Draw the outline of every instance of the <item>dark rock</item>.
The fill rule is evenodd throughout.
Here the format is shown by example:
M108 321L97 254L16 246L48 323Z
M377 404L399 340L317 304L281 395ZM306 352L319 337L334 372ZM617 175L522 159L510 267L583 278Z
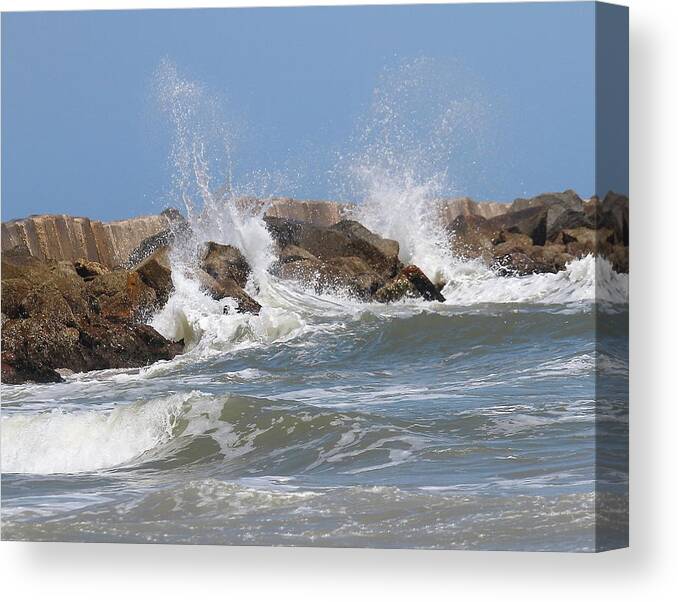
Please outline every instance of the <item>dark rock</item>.
M68 262L41 261L33 257L2 254L2 305L3 317L2 340L2 378L5 383L36 382L57 382L62 379L57 370L66 369L78 372L96 369L133 367L146 365L160 359L168 359L181 352L183 345L166 340L149 326L139 323L138 318L157 302L155 291L146 285L137 272L118 271L99 274L85 281L74 265Z
M567 190L560 193L544 193L531 198L523 199L516 199L511 205L509 212L519 212L531 208L540 208L544 209L547 215L546 227L547 231L551 231L556 220L566 211L575 212L582 212L583 208L583 200L572 190Z
M336 257L324 261L309 258L286 262L278 267L278 276L284 279L294 280L312 288L318 292L344 292L362 299L368 299L385 283L385 279L381 276L363 259L359 257Z
M202 269L197 269L194 274L203 289L210 294L210 296L216 300L220 300L226 298L233 298L236 302L236 311L240 313L251 313L258 316L262 306L249 295L232 279L227 279L218 281Z
M232 246L219 244L214 242L208 242L206 246L200 266L201 268L219 282L233 280L239 287L245 287L251 271L249 264L241 252L236 248Z
M561 231L573 229L584 228L594 229L596 227L595 220L588 214L582 211L565 210L553 223L547 233L547 238L550 242L556 240Z
M502 230L513 233L519 233L529 236L534 245L544 245L547 238L547 225L549 218L549 208L542 206L534 206L518 211L512 211L498 216L488 220L488 225L496 231Z
M406 278L414 287L422 298L428 301L433 301L444 302L445 298L438 289L423 272L420 268L414 265L409 265L402 269L399 276Z
M628 197L609 191L600 205L597 227L602 228L610 229L614 232L615 238L615 244L620 244L627 247L629 246L629 201Z
M356 222L349 220L345 220L331 227L322 227L307 223L295 222L272 217L264 218L270 233L281 249L292 245L302 248L321 261L328 261L343 257L358 257L380 276L386 279L395 275L400 266L397 254L399 247L397 242L382 238L368 230Z
M416 298L420 296L419 292L408 278L404 274L399 274L374 293L374 301L382 303L390 303L409 298Z
M137 266L134 271L138 274L142 281L155 292L156 299L155 310L165 305L173 289L173 285L171 267L167 251L164 247L156 251Z

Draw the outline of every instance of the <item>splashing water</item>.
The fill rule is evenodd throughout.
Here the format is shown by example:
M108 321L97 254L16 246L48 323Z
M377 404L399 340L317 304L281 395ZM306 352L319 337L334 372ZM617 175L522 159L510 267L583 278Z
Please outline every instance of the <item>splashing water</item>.
M155 90L160 107L167 116L173 129L172 149L170 154L173 167L174 193L178 203L184 207L195 238L194 243L209 241L235 246L242 251L251 267L254 285L264 280L272 258L272 240L261 218L268 205L265 194L258 190L257 198L265 200L247 203L247 198L255 195L251 183L249 188L238 186L233 179L233 128L220 112L218 99L210 96L200 84L182 78L174 65L164 60L155 74ZM173 258L180 268L195 261L195 248L188 245L182 249L177 249ZM224 185L214 186L214 172ZM261 187L265 177L260 177L256 184Z
M483 138L483 124L487 123L486 104L457 65L442 64L431 59L421 58L384 71L374 94L371 109L358 137L359 152L347 154L349 179L356 194L362 201L357 210L357 219L383 236L397 240L401 246L401 260L418 265L433 281L447 282L454 278L462 263L454 255L451 240L442 220L441 203L445 193L457 189L451 179L451 171L463 172L469 168L459 157L473 158Z

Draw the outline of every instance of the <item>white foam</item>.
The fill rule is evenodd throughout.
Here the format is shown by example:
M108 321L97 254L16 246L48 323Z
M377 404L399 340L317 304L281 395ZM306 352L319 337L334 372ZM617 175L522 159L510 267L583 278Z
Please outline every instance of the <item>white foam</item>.
M581 302L611 302L622 303L628 299L628 275L614 272L606 259L589 256L569 262L565 270L552 274L537 274L521 277L501 277L496 275L489 269L476 264L474 272L450 280L442 292L448 304L463 305L471 305L479 303L522 303L545 304L565 304Z
M68 412L56 409L49 412L4 414L2 418L2 446L1 463L3 472L48 474L89 472L115 467L130 461L170 438L186 397L185 395L175 395L164 399L148 402L140 402L116 408L111 411L93 410Z

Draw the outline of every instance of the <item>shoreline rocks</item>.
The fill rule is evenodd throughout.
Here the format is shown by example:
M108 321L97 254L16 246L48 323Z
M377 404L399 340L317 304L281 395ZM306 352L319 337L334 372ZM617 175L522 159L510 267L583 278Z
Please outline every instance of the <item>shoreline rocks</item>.
M183 350L183 343L167 340L139 319L155 307L158 299L156 291L145 283L136 271L107 272L85 277L78 273L76 265L69 262L43 261L28 255L2 254L2 383L13 384L25 382L60 382L62 378L58 371L64 369L78 372L108 368L140 367L162 359L170 359Z
M59 382L64 371L80 372L96 369L138 367L182 353L183 342L168 341L143 321L166 304L173 290L172 271L168 255L173 244L196 245L189 223L175 210L166 210L161 216L119 221L119 234L129 238L115 242L115 253L103 243L95 221L65 216L36 216L2 225L2 382L9 384L25 382ZM602 199L581 200L572 190L518 200L507 206L483 205L466 199L447 201L448 232L457 253L464 258L482 260L501 277L560 272L571 260L591 254L608 259L617 272L628 273L629 213L627 197L610 192ZM279 278L301 282L319 292L342 292L368 302L391 303L412 297L437 302L446 301L440 290L416 265L402 265L398 242L381 237L349 217L351 207L335 203L326 209L314 204L298 207L289 199L274 203L264 221L276 245L277 257L269 270ZM245 291L252 271L240 249L208 241L199 247L192 275L213 299L233 299L224 310L258 315L262 306ZM304 220L290 219L285 215L302 216ZM45 236L56 236L48 245ZM120 257L124 246L128 255Z

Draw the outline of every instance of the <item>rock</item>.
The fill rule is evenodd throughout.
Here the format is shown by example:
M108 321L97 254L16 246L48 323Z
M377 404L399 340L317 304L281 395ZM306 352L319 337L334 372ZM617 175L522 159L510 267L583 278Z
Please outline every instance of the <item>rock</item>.
M210 294L210 296L216 300L220 300L226 298L233 298L236 302L236 311L240 313L251 313L258 316L262 306L244 291L233 279L227 279L222 281L218 281L209 274L203 270L198 268L194 274L203 289Z
M349 220L345 220L330 228L322 227L307 223L302 223L266 217L265 221L270 233L281 249L291 245L304 249L319 260L324 262L342 257L357 257L363 260L381 277L386 279L395 275L400 266L397 256L398 243L379 237L356 222Z
M365 260L359 257L338 257L323 261L316 259L301 259L284 263L278 268L278 276L284 279L294 280L312 288L320 293L324 292L345 293L367 300L385 283L385 279L372 269Z
M360 252L353 255L362 258L378 272L388 276L394 275L400 267L399 254L399 243L394 240L384 238L372 232L355 220L344 220L331 227L336 231L342 232L352 242L352 248L357 248Z
M88 281L99 275L106 273L110 271L107 267L97 262L91 261L84 259L74 261L73 266L77 274L86 281Z
M567 252L565 246L553 244L546 246L527 245L514 241L507 241L496 246L495 255L489 266L500 276L521 276L539 273L556 273L564 269L567 264L575 258Z
M626 247L629 247L629 201L628 197L609 191L600 205L600 211L597 222L597 227L612 230L615 237L614 244L620 244Z
M528 207L522 210L509 212L488 220L488 226L492 228L497 232L502 230L513 233L519 233L529 236L534 245L544 245L547 239L547 226L549 218L549 208L542 206L535 206L533 207Z
M510 208L507 204L495 202L477 202L468 197L460 197L452 199L443 199L440 204L440 211L443 222L449 227L459 217L481 217L487 219L506 213Z
M492 241L492 243L495 247L502 244L507 243L524 247L529 247L533 245L533 240L529 236L525 234L501 230Z
M544 193L531 198L526 198L517 199L511 204L509 212L519 212L531 208L541 208L546 210L547 216L547 221L546 226L547 230L551 230L555 221L566 211L582 212L583 208L583 200L572 190L567 190L561 193Z
M168 359L181 352L183 345L166 340L149 326L138 322L139 317L157 302L155 291L145 284L138 273L133 271L103 272L85 281L71 262L41 261L31 256L6 256L2 255L2 303L3 317L2 340L2 378L5 383L36 382L57 382L62 380L58 370L66 369L78 372L96 369L142 366L161 359Z
M213 242L207 242L200 265L200 267L217 281L222 282L229 280L233 280L241 289L245 287L251 271L250 267L246 259L238 249L229 245L224 245Z
M560 233L564 230L569 230L581 228L593 229L596 227L595 220L589 215L583 211L566 210L553 222L547 233L547 241L554 241L558 239Z
M381 303L390 303L409 298L416 298L420 296L419 292L412 283L406 276L399 274L374 293L374 301Z
M611 263L614 270L619 273L629 273L629 250L627 246L621 245L616 245L604 256Z
M124 261L120 264L122 268L130 269L135 267L157 252L163 250L167 253L172 245L178 242L184 245L193 235L193 231L189 223L177 209L173 208L167 208L159 214L165 221L168 226L143 239L127 256Z
M139 276L143 283L155 291L156 299L155 308L158 309L165 305L173 289L173 285L170 262L166 248L162 248L157 250L137 266L134 270Z
M428 278L421 269L414 265L408 265L400 271L400 276L406 278L414 287L422 298L428 301L433 301L444 302L445 298L438 289Z
M455 253L462 258L467 259L482 258L486 260L490 259L492 255L493 240L496 235L496 228L492 226L486 218L478 215L458 215L447 228L450 235Z
M314 261L318 261L318 258L313 255L304 249L295 245L290 244L284 247L279 253L279 261L282 263L288 263L292 261L297 261L302 259Z
M27 250L28 254L42 260L66 261L71 262L81 259L97 262L109 268L122 264L133 250L145 239L167 228L170 220L165 214L132 218L110 222L104 222L66 215L38 215L2 223L2 255L13 248L22 248Z
M88 292L93 300L93 307L96 313L107 320L122 323L140 321L146 318L161 306L154 290L144 283L138 272L133 271L117 270L96 277L87 283Z

